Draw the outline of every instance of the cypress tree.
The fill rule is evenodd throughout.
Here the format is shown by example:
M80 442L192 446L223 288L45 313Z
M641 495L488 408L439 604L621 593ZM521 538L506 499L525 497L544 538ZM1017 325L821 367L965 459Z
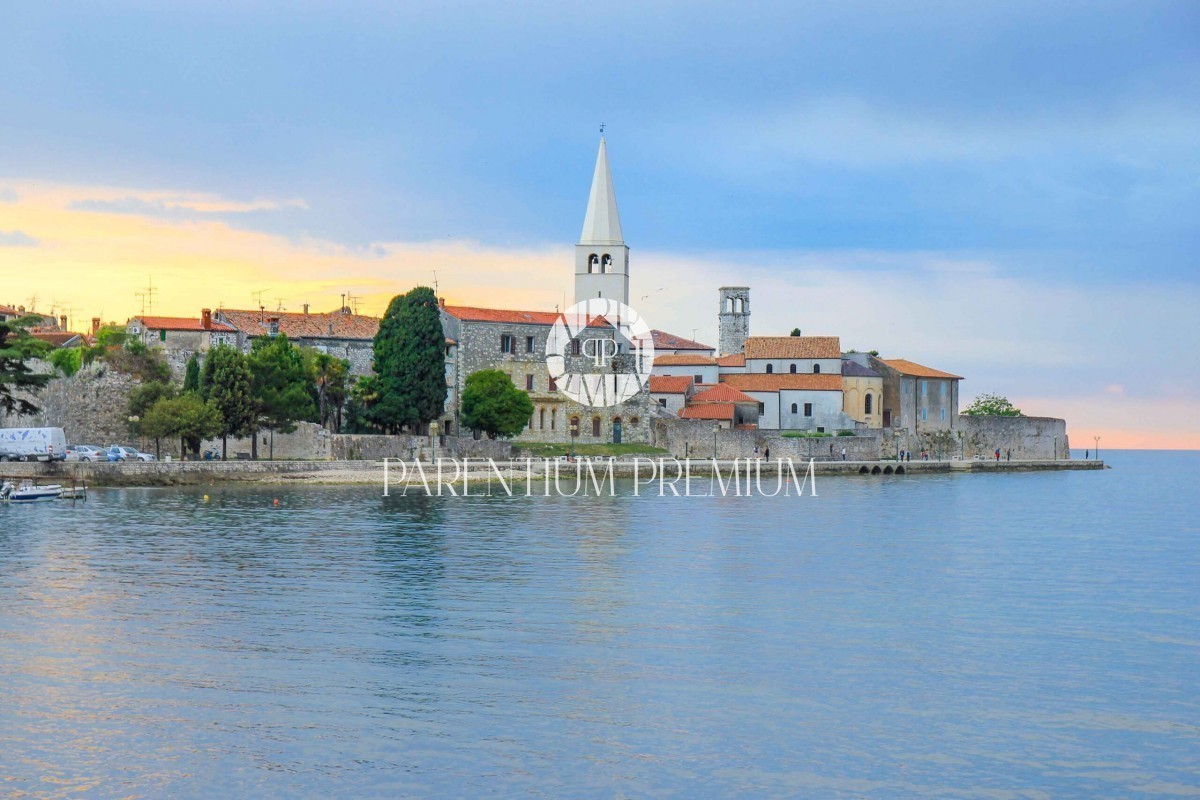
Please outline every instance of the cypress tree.
M370 410L371 421L394 434L403 427L420 428L440 416L443 411L447 390L445 378L445 339L436 296L430 287L416 287L405 294L393 297L374 340L374 368L378 378L378 397Z
M212 402L222 415L223 423L220 433L222 438L222 461L227 458L227 440L229 436L241 437L253 434L256 415L256 410L253 392L253 381L247 357L234 347L222 344L212 349L206 358L200 380L201 394L204 399Z
M199 357L198 353L193 352L185 367L185 375L183 383L183 392L199 393L200 389L200 375L201 371Z

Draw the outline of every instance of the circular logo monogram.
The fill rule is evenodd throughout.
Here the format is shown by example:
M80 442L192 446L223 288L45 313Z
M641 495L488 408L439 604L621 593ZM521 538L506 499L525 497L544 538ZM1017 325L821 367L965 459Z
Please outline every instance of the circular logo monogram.
M603 407L619 405L637 395L648 382L654 359L653 339L649 327L636 311L617 301L597 298L577 303L561 315L552 328L547 340L546 359L549 374L563 393L580 404L591 407Z

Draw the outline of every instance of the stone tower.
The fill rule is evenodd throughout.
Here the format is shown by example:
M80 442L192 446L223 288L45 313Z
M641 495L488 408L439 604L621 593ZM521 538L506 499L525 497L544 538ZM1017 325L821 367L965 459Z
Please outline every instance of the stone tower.
M745 343L749 333L750 314L749 301L749 287L720 287L719 329L719 355L744 354Z
M628 248L624 244L612 180L608 164L605 140L602 136L600 143L582 234L576 249L575 280L575 303L600 297L629 305L629 290Z

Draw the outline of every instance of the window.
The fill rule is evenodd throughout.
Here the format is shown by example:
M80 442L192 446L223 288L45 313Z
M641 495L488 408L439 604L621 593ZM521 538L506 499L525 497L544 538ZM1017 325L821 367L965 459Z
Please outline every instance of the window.
M607 274L612 272L612 257L608 254L603 254L601 261L601 272Z
M947 391L947 381L940 381L940 394L942 398L945 398Z
M813 407L812 403L804 403L804 417L813 417Z
M551 411L551 429L552 431L556 430L556 414L557 410L552 408Z
M539 429L545 430L545 409L543 408L539 410Z
M635 416L630 419L630 425L635 426L639 425L640 421L640 418Z
M813 367L813 374L820 374L821 370L820 365L818 364L814 364Z
M772 374L773 372L773 365L771 364L767 364L765 370L766 374Z
M793 363L793 364L790 365L789 371L792 375L797 373L797 365Z
M592 436L598 439L601 435L601 420L598 416L592 418Z
M588 258L588 266L587 270L589 274L599 271L599 260L597 254L591 254Z
M502 334L500 337L500 352L502 353L511 354L514 350L514 336L507 334Z
M556 379L552 377L548 377L548 389L551 393L557 391L557 386Z
M661 407L665 408L667 404L667 399L665 398L658 398L658 403Z
M525 351L527 353L533 353L535 349L535 336L526 336Z
M574 436L583 431L580 428L580 420L578 416L571 416L569 422L569 428L573 433Z
M796 403L792 403L791 406L790 410L792 414L796 414L798 411L798 406Z
M928 393L927 388L928 381L924 380L920 380L920 392L922 396L926 396Z
M697 374L692 376L695 383L700 384L704 382L703 379L704 376L701 374Z
M527 391L534 391L534 374L526 374L525 379L525 387Z
M864 412L868 415L872 414L873 404L873 396L868 392L865 396L864 405Z
M581 344L579 339L572 339L571 344L571 355L577 356L581 354Z
M765 404L761 402L759 403L758 404L758 411L760 415L765 413Z
M161 330L159 331L159 335L160 341L166 342L167 334L166 330Z

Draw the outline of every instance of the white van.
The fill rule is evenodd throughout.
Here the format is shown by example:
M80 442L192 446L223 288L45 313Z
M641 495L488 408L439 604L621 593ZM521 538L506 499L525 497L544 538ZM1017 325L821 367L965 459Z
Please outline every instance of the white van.
M58 461L65 460L67 443L63 428L2 428L0 432L0 461Z

